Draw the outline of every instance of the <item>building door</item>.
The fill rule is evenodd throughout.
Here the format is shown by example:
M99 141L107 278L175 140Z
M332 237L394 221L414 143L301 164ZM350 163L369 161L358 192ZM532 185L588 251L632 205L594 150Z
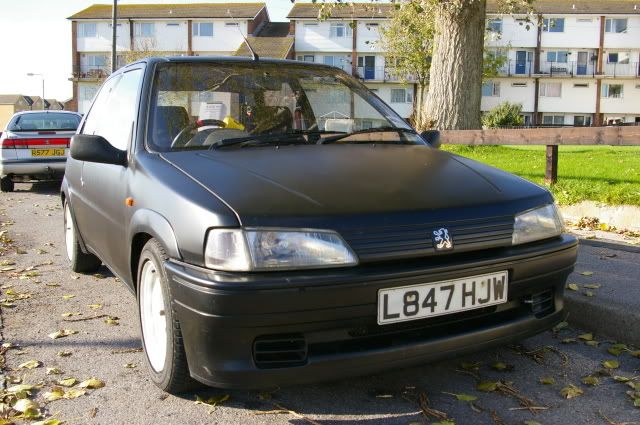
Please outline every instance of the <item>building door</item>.
M578 52L577 59L577 75L587 75L588 61L589 53L587 52Z
M517 51L516 54L516 60L515 73L521 75L523 75L527 73L527 51Z
M375 56L365 56L364 59L364 76L365 80L371 80L375 79Z

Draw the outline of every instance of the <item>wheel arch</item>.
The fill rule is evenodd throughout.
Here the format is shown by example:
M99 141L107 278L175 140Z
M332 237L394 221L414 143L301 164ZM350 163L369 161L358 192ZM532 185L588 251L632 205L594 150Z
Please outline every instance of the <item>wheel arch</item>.
M168 220L160 214L154 211L146 209L140 209L135 212L130 222L130 236L129 240L130 252L130 262L129 266L131 279L131 286L134 291L137 291L136 284L137 280L138 264L141 252L145 244L152 238L156 239L162 246L165 250L167 255L171 258L181 259L181 255L178 246L174 231Z

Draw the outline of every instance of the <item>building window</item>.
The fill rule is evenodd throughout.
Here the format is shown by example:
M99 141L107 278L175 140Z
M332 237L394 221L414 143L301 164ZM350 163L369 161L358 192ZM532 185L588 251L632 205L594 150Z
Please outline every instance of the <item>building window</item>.
M591 126L591 116L574 116L574 126Z
M540 97L561 97L562 91L562 83L540 83Z
M565 22L564 18L551 18L549 19L544 19L543 22L543 31L546 32L564 32L564 22Z
M517 83L512 83L511 86L514 87L527 87L527 83L525 82L515 82Z
M564 116L560 115L552 115L554 116L549 115L545 115L544 117L543 115L543 125L564 125Z
M81 86L83 90L80 90L81 94L81 99L85 101L91 101L97 93L98 87L94 86Z
M391 97L390 102L393 103L410 103L411 101L411 95L407 93L408 92L404 89L391 89Z
M82 38L95 37L96 37L97 33L97 24L95 23L81 23L79 24L78 25L78 36Z
M166 26L169 27L179 27L180 24L178 23L167 23Z
M193 22L193 36L200 37L213 37L213 23L209 22Z
M628 52L616 52L614 53L608 53L607 56L607 63L625 64L629 64L630 60L630 53Z
M225 23L225 27L239 27L239 23L235 22L230 22L232 23Z
M574 83L574 88L588 88L589 86L589 84L587 83L576 83L575 85Z
M342 38L347 37L351 35L351 28L350 26L343 23L331 23L330 28L330 37L333 38Z
M565 51L555 51L551 52L547 52L547 62L566 63L568 62L568 58L569 52Z
M139 37L153 37L154 35L154 23L136 23L135 26L135 35Z
M336 61L334 56L324 56L324 64L332 66L334 66L334 65Z
M602 97L609 98L623 98L623 85L621 84L603 84L602 87Z
M502 33L503 26L503 22L501 18L497 18L495 19L488 19L487 21L487 25L486 27L487 31L500 34Z
M303 61L306 62L315 62L315 60L314 55L304 55L303 57Z
M610 33L626 33L628 25L628 19L606 19L605 26L605 32Z
M484 83L482 87L482 96L487 97L499 97L500 95L500 84L499 82L487 81L489 82Z
M365 26L366 29L369 30L378 30L379 24L377 23L366 23Z

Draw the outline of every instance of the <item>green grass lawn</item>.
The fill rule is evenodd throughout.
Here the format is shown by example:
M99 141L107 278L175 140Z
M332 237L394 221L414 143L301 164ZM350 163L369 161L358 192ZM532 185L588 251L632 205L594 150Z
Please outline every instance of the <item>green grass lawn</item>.
M613 205L617 204L640 205L640 147L580 146L559 146L558 183L550 187L558 202L564 205L576 203L586 199ZM543 184L545 171L545 146L459 146L449 145L443 146L444 150L494 166L518 175L539 184Z

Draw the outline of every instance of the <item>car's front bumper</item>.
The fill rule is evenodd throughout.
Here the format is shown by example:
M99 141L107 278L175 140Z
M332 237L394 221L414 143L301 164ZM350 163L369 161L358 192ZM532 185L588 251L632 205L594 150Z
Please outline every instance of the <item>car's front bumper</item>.
M191 374L198 380L215 387L262 388L327 380L372 373L392 368L414 365L441 358L515 341L548 329L564 318L563 293L566 279L573 269L577 254L577 240L569 235L526 246L402 262L317 271L251 274L219 273L172 261L165 264L175 308L182 330ZM509 271L509 302L495 307L385 326L376 325L378 289L445 280L494 272L502 270ZM537 304L547 298L544 308Z
M18 179L22 176L27 176L34 179L59 178L64 175L66 163L66 158L27 158L25 159L13 159L0 161L0 176L5 176L9 175L14 176Z

